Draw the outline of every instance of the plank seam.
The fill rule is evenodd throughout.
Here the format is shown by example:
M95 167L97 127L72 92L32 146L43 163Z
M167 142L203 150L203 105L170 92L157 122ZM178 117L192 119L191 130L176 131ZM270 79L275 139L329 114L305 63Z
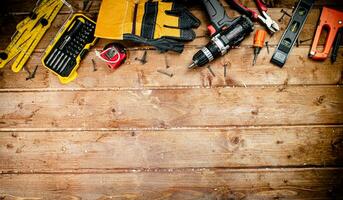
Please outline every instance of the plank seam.
M319 171L324 170L322 171L333 170L343 170L343 166L260 166L256 167L213 167L205 168L207 167L197 168L190 167L188 168L125 168L122 169L118 168L109 169L111 168L95 169L75 169L71 170L69 169L65 170L47 171L36 171L32 170L28 171L1 171L0 175L23 174L58 174L106 174L129 173L186 173L184 172L193 173L219 172L226 173L243 173L241 172L247 173L266 172L281 172L279 171L285 172L306 171L310 171L314 170Z
M93 132L98 131L96 132L115 131L172 131L181 131L190 130L188 131L197 130L239 130L246 129L244 130L263 129L281 129L304 128L343 128L343 124L302 124L284 125L280 125L274 124L276 125L257 125L259 126L240 125L209 127L178 127L162 128L158 127L142 128L96 128L92 129L76 128L0 128L0 132L14 132L12 131L19 132L67 132L65 131L72 132Z
M126 87L101 88L39 88L21 89L17 88L9 89L0 89L0 93L13 93L36 92L86 92L90 91L94 92L107 91L134 91L157 90L177 90L210 89L225 89L244 88L248 89L249 88L257 88L266 89L271 88L278 89L278 87L283 86L287 88L301 88L305 87L310 88L324 88L322 87L329 88L342 88L343 84L312 84L314 85L296 84L292 85L290 84L286 86L283 84L278 85L274 84L272 85L246 85L224 86L186 86L173 86L151 87L140 87L136 88L134 87L130 88Z

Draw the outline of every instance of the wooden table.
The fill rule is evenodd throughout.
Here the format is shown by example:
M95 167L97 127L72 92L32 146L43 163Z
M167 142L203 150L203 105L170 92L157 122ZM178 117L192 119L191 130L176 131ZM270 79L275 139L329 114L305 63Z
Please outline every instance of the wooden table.
M211 64L215 77L205 68L191 71L186 68L193 54L208 41L206 26L208 21L199 6L191 10L203 23L196 31L198 39L187 44L182 55L171 53L161 54L150 47L147 51L147 62L144 66L134 59L143 55L145 47L129 48L129 60L119 69L113 72L95 56L95 52L110 41L100 40L83 61L75 81L67 85L61 85L56 76L42 67L40 59L46 47L68 16L64 7L26 65L32 71L35 66L39 66L35 79L26 81L27 72L12 73L8 65L0 71L0 199L147 199L183 199L342 199L343 163L343 90L342 85L343 53L341 49L336 63L311 61L307 57L311 41L307 41L294 48L285 66L282 70L268 62L290 18L286 17L280 22L281 30L269 39L270 53L264 48L258 58L255 66L251 65L253 57L252 42L253 34L243 42L241 46L215 62ZM4 50L16 25L33 7L34 1L13 0L7 2L10 14L1 27L0 46ZM343 1L335 0L325 1L318 0L308 19L300 38L305 40L313 36L322 4L343 8ZM268 13L275 19L281 18L281 7L290 13L295 0L276 1ZM101 1L95 1L87 15L96 16ZM76 9L82 7L82 1L76 0L71 2ZM165 70L175 75L171 78L156 71ZM91 59L96 59L97 71L93 70ZM230 16L237 15L231 8L226 7ZM253 1L244 1L248 6L255 8ZM224 76L224 63L228 65L226 78ZM264 27L256 23L256 29Z

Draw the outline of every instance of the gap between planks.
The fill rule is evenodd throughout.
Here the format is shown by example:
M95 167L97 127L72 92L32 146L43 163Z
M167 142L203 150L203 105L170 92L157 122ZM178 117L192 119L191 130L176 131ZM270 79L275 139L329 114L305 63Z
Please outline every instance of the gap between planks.
M94 132L119 131L117 132L124 131L164 131L168 130L177 131L181 131L204 130L241 130L246 129L244 130L265 129L275 129L275 128L279 129L302 128L343 128L343 124L302 124L284 125L280 125L277 124L273 125L268 125L248 126L244 125L240 126L236 125L235 126L211 127L178 127L162 128L158 127L140 128L97 128L93 129L75 128L22 128L0 128L0 133L3 132L90 132Z
M105 169L107 168L99 169L76 169L72 170L68 169L64 170L48 171L13 171L1 172L0 170L0 175L25 174L34 174L39 175L50 174L54 175L75 174L112 174L135 173L166 173L168 174L173 173L173 174L189 172L190 173L244 173L269 172L291 172L316 171L331 171L342 170L343 173L343 167L339 166L310 166L305 166L262 166L240 167L230 167L214 168L216 167L208 168L191 168L193 167L185 168L137 168L115 169Z
M325 87L330 88L335 88L333 87L339 88L343 87L343 84L338 84L334 85L330 84L294 84L285 86L284 84L270 84L266 85L248 85L226 86L199 86L201 85L195 86L171 86L149 87L124 87L102 88L97 88L99 87L91 88L42 88L22 89L18 88L10 89L0 89L0 93L11 93L34 92L86 92L91 91L95 92L100 91L104 92L109 91L136 91L157 90L182 90L205 89L218 89L241 88L274 88L276 89L281 86L284 86L288 88L304 87L309 88L317 88L315 87L321 88Z

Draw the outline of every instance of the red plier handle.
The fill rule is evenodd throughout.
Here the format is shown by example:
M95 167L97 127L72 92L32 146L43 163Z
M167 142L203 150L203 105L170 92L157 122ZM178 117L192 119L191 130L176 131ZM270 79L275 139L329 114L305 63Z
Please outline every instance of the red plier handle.
M240 1L241 0L227 0L227 3L235 9L242 14L246 15L250 18L254 20L257 20L259 15L258 13L244 6ZM260 0L255 0L255 2L259 11L261 12L264 11L266 12L268 10L265 4Z

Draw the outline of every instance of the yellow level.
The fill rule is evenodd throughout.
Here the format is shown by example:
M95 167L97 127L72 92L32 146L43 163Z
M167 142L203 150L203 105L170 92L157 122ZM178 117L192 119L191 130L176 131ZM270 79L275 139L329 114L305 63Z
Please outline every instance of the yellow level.
M19 72L23 67L29 58L41 39L49 28L52 22L57 15L64 3L60 0L43 0L40 4L35 11L36 15L33 20L31 16L26 18L17 25L15 34L11 41L11 42L3 52L1 52L0 64L0 68L3 67L15 57L18 56L12 65L12 71Z

